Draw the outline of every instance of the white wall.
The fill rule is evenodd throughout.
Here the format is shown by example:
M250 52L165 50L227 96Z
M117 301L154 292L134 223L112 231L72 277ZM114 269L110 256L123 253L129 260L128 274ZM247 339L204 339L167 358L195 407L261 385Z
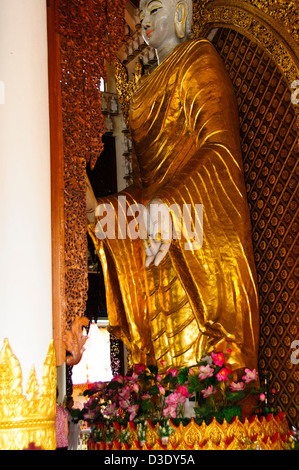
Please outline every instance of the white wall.
M50 165L48 90L46 0L0 0L0 80L4 89L0 106L0 219L1 223L0 238L0 348L2 348L4 338L8 338L11 348L19 361L23 372L23 381L27 382L31 365L35 366L40 384L43 363L46 357L52 335L51 252Z

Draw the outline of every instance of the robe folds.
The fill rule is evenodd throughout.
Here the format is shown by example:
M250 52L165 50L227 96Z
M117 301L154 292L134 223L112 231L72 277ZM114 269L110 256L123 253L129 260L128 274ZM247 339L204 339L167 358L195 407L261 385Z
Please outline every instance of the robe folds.
M197 226L202 228L202 243L193 243L181 229L181 236L173 239L167 256L159 266L145 267L144 241L139 238L133 240L124 233L117 233L115 238L98 239L91 225L90 229L103 267L110 331L123 340L131 351L133 363L156 363L162 373L171 366L179 368L196 365L203 354L231 349L230 363L233 370L257 367L257 360L259 311L249 212L244 181L239 133L239 120L233 88L222 61L210 42L205 39L187 41L176 47L150 75L143 77L134 93L130 107L129 124L133 147L134 184L119 194L97 201L115 210L116 222L127 213L127 228L130 220L129 215L133 203L146 204L153 198L158 196L169 208L180 207L181 213L171 212L174 228L179 229L183 207L187 207L194 230L198 206L202 205L202 220ZM119 196L125 197L126 207L119 205Z

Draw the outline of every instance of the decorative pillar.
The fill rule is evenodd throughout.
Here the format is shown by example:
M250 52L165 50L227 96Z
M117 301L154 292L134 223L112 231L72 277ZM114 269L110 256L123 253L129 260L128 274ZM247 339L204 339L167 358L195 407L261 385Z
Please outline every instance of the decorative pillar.
M0 6L0 80L2 87L0 107L0 215L1 219L0 242L0 438L0 449L24 449L32 442L45 449L55 448L56 364L52 335L51 212L49 121L46 0L2 0Z

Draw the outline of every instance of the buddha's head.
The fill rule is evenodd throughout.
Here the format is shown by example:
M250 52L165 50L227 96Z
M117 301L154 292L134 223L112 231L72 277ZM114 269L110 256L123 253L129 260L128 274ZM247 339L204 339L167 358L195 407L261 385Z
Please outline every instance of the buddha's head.
M169 43L178 44L191 36L192 12L192 0L140 0L140 20L142 27L142 32L145 42L150 46L156 49L166 47Z

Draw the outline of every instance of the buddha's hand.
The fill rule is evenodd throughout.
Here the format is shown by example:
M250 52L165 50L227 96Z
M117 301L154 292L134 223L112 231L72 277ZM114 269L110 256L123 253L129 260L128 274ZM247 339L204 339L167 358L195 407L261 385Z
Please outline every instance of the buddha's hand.
M153 198L147 205L143 213L144 222L146 226L147 234L147 238L145 241L145 251L146 255L145 266L148 267L153 261L157 267L167 254L172 240L172 220L167 206L158 198Z

